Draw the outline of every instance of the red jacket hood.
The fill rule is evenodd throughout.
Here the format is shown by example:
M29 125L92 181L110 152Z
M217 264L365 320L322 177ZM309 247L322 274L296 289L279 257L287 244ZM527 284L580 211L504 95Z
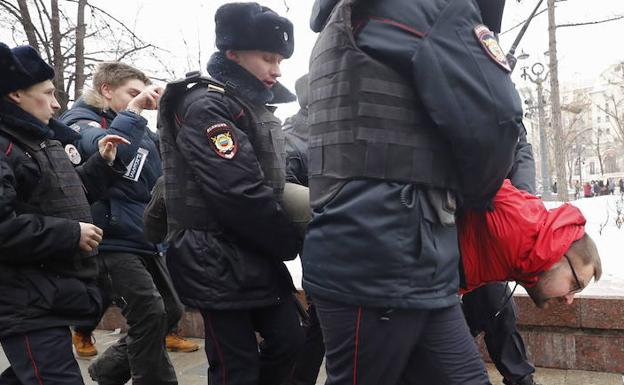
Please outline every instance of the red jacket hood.
M567 203L548 211L540 199L528 193L519 190L512 186L509 180L505 180L493 201L494 210L481 212L477 211L468 211L459 219L459 236L468 292L489 282L514 280L529 286L536 284L540 274L552 267L560 259L573 242L584 236L584 227L586 220L578 208Z

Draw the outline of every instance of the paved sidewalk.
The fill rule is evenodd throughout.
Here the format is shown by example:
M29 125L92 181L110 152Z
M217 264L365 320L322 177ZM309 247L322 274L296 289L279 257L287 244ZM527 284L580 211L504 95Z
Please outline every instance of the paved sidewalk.
M624 385L623 376L618 374L583 371L537 368L536 378L541 385ZM169 353L174 364L180 385L207 385L206 375L207 365L205 354L203 348L196 352L190 353ZM110 331L96 330L97 349L102 352L122 335ZM85 381L85 385L98 385L89 378L86 369L91 359L78 359ZM492 364L488 366L492 385L502 385L502 381ZM9 365L4 355L0 350L0 372ZM325 377L324 370L322 370L316 385L324 384ZM203 340L193 339L198 343L203 347Z

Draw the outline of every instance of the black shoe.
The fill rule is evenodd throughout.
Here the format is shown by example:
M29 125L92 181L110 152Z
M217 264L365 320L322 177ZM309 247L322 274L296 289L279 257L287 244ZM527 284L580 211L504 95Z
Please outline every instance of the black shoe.
M529 374L529 375L525 377L516 383L515 385L540 385L539 383L535 382L535 381L532 374Z

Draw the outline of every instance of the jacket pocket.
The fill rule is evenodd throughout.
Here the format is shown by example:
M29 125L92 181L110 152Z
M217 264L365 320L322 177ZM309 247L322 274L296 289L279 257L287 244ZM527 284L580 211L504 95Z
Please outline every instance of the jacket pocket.
M241 246L239 242L234 241L222 236L218 241L220 253L228 267L232 277L239 288L247 290L254 289L266 288L270 286L272 281L271 266L273 262L268 257L264 257L248 250Z

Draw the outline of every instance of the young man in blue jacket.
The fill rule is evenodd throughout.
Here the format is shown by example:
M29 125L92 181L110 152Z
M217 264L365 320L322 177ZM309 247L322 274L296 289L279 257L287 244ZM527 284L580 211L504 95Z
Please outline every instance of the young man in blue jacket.
M151 85L148 77L140 71L123 63L110 62L100 64L94 75L93 89L87 91L61 118L82 136L76 144L81 156L86 157L95 151L94 145L104 134L114 133L127 139L131 144L120 147L118 156L127 166L125 174L117 179L108 190L105 198L97 201L90 206L95 223L104 230L105 235L100 248L101 258L99 285L104 293L114 297L129 325L128 334L105 352L89 367L90 376L101 385L116 385L132 379L134 384L177 384L176 375L165 349L165 337L169 324L177 322L181 310L168 307L166 301L171 293L156 285L158 281L150 268L158 257L156 246L144 238L142 216L150 197L150 192L161 172L160 159L155 137L148 129L146 119L141 116L143 109L156 109L162 88Z

